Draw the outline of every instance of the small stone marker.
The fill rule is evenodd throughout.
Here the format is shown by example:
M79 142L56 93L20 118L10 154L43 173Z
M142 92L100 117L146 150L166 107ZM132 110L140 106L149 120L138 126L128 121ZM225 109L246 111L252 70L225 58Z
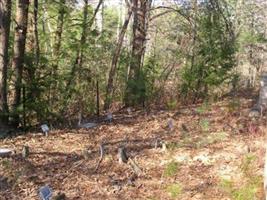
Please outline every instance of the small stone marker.
M108 122L112 122L113 118L112 112L111 114L110 111L107 115L106 119Z
M170 118L168 121L168 129L169 131L173 131L174 130L174 126L173 119Z
M52 197L52 193L53 193L51 188L47 186L44 186L40 188L39 191L39 196L41 200L50 200Z
M42 126L41 124L41 128L46 137L48 136L49 128L47 124L43 124Z
M0 157L7 157L11 155L12 154L12 150L11 149L1 148L0 149Z
M131 115L132 114L130 106L129 108L127 108L128 115Z
M167 149L167 145L165 141L163 141L162 144L162 151L166 151Z

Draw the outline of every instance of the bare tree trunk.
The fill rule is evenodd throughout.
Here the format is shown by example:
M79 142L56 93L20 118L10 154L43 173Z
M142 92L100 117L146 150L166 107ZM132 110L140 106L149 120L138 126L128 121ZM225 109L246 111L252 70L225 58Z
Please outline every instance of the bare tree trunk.
M26 45L26 50L27 52L31 52L34 54L34 58L33 65L31 66L26 66L28 67L24 70L27 70L28 74L27 74L29 81L29 85L30 85L34 84L35 72L38 67L40 58L40 47L39 43L38 24L38 0L31 0L32 7L33 9L33 13L29 12L29 22L27 30L28 34L27 39L28 37L28 41ZM32 96L33 93L31 91L29 96Z
M22 89L23 89L22 93L23 101L22 99L23 111L23 127L25 127L27 123L26 120L26 100L31 101L36 101L40 98L40 94L37 89L35 85L36 81L36 71L38 68L40 60L40 45L39 41L38 22L39 3L38 0L30 0L29 11L28 18L29 18L28 22L27 35L26 52L28 52L35 56L33 58L32 63L25 66L23 73L26 78L25 79L25 84ZM37 111L37 116L38 116L42 113L38 112Z
M125 103L127 106L130 105L144 103L144 100L139 93L140 92L139 88L137 88L137 85L144 89L144 86L141 86L140 79L142 63L145 51L145 46L146 36L148 25L148 20L149 10L151 6L152 1L150 0L133 0L134 16L133 27L133 31L132 54L132 58L130 66L129 74L129 78L126 91L125 99Z
M120 31L122 26L123 26L123 18L122 20L123 16L123 7L125 7L121 4L123 4L123 1L121 0L119 1L119 5L117 7L117 14L118 18L117 23L117 40L119 40Z
M119 35L117 44L114 55L113 56L111 67L109 74L108 82L106 90L106 95L104 109L106 110L108 109L110 105L112 100L113 86L114 79L116 72L118 60L120 55L121 49L123 42L124 37L129 23L130 19L132 15L132 10L128 5L128 13L122 28Z
M193 15L192 15L194 22L193 20L192 27L193 36L192 41L193 39L192 44L192 49L191 64L191 70L192 70L195 64L195 58L196 50L195 45L196 47L197 33L197 21L196 23L197 17L197 0L192 0L193 11Z
M10 24L12 0L2 0L0 3L0 73L0 112L3 113L0 117L0 123L7 125L8 123L8 112L7 93L7 78L8 58L9 37L10 31Z
M100 100L99 85L99 81L97 78L96 83L96 106L97 110L96 110L98 118L100 115Z
M42 3L43 4L42 7L43 12L42 21L43 27L43 31L45 35L47 40L46 45L46 51L47 55L49 52L53 57L53 45L52 36L51 38L52 32L53 32L52 27L48 19L49 19L49 17L47 9L47 4L48 4L47 0L43 0Z
M25 49L25 45L27 32L28 10L29 6L29 0L17 0L16 21L15 33L14 42L14 53L13 58L12 65L14 69L14 73L13 78L15 86L15 90L14 97L12 104L12 124L14 127L18 127L20 119L19 118L18 108L19 108L21 101L22 76L24 60Z
M103 16L104 8L104 0L103 1L101 4L101 7L99 8L100 12L97 12L95 20L96 22L96 29L98 29L101 34L103 30L103 20L104 14Z
M38 0L34 0L34 9L33 14L34 14L33 18L34 32L34 41L35 57L35 67L38 67L40 58L40 47L39 42L38 25L38 13L39 5Z
M60 6L58 14L57 23L57 28L55 34L54 54L54 62L53 66L54 74L55 76L57 73L58 64L60 51L61 45L62 35L63 31L64 19L66 13L65 8L66 4L66 0L60 0Z

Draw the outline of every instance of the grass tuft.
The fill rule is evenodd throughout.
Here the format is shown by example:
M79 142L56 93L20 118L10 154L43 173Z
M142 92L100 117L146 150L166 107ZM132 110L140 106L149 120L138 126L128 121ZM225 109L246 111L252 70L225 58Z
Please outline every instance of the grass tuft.
M175 175L178 171L179 167L179 163L174 161L172 161L168 164L167 165L164 171L164 176L167 177L171 177Z
M167 186L166 190L169 194L172 199L177 199L182 192L182 188L180 184L174 183L176 184L172 184L168 186Z

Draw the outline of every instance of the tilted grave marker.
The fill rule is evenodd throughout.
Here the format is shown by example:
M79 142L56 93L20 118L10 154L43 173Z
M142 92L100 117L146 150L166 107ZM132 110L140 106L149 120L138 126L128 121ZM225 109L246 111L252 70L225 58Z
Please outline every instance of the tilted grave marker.
M112 112L111 114L110 111L107 115L106 119L108 122L112 122L113 118Z
M49 128L47 124L43 124L42 126L41 124L41 128L46 137L47 137L49 132Z

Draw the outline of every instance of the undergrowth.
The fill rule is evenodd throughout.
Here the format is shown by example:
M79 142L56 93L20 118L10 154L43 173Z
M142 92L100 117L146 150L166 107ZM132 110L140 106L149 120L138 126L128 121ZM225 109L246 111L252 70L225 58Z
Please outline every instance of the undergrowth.
M236 200L256 200L260 199L258 195L260 189L262 185L261 176L257 175L255 172L255 165L257 157L255 155L249 154L244 157L240 166L240 167L242 174L242 181L240 180L238 185L234 180L229 180L223 179L221 182L221 186L223 191L227 193L231 199Z
M176 183L170 185L168 185L166 189L166 190L172 199L177 199L182 192L182 186L180 184Z
M172 161L168 164L167 165L165 169L163 174L164 176L165 177L172 177L178 172L180 164L178 162Z

